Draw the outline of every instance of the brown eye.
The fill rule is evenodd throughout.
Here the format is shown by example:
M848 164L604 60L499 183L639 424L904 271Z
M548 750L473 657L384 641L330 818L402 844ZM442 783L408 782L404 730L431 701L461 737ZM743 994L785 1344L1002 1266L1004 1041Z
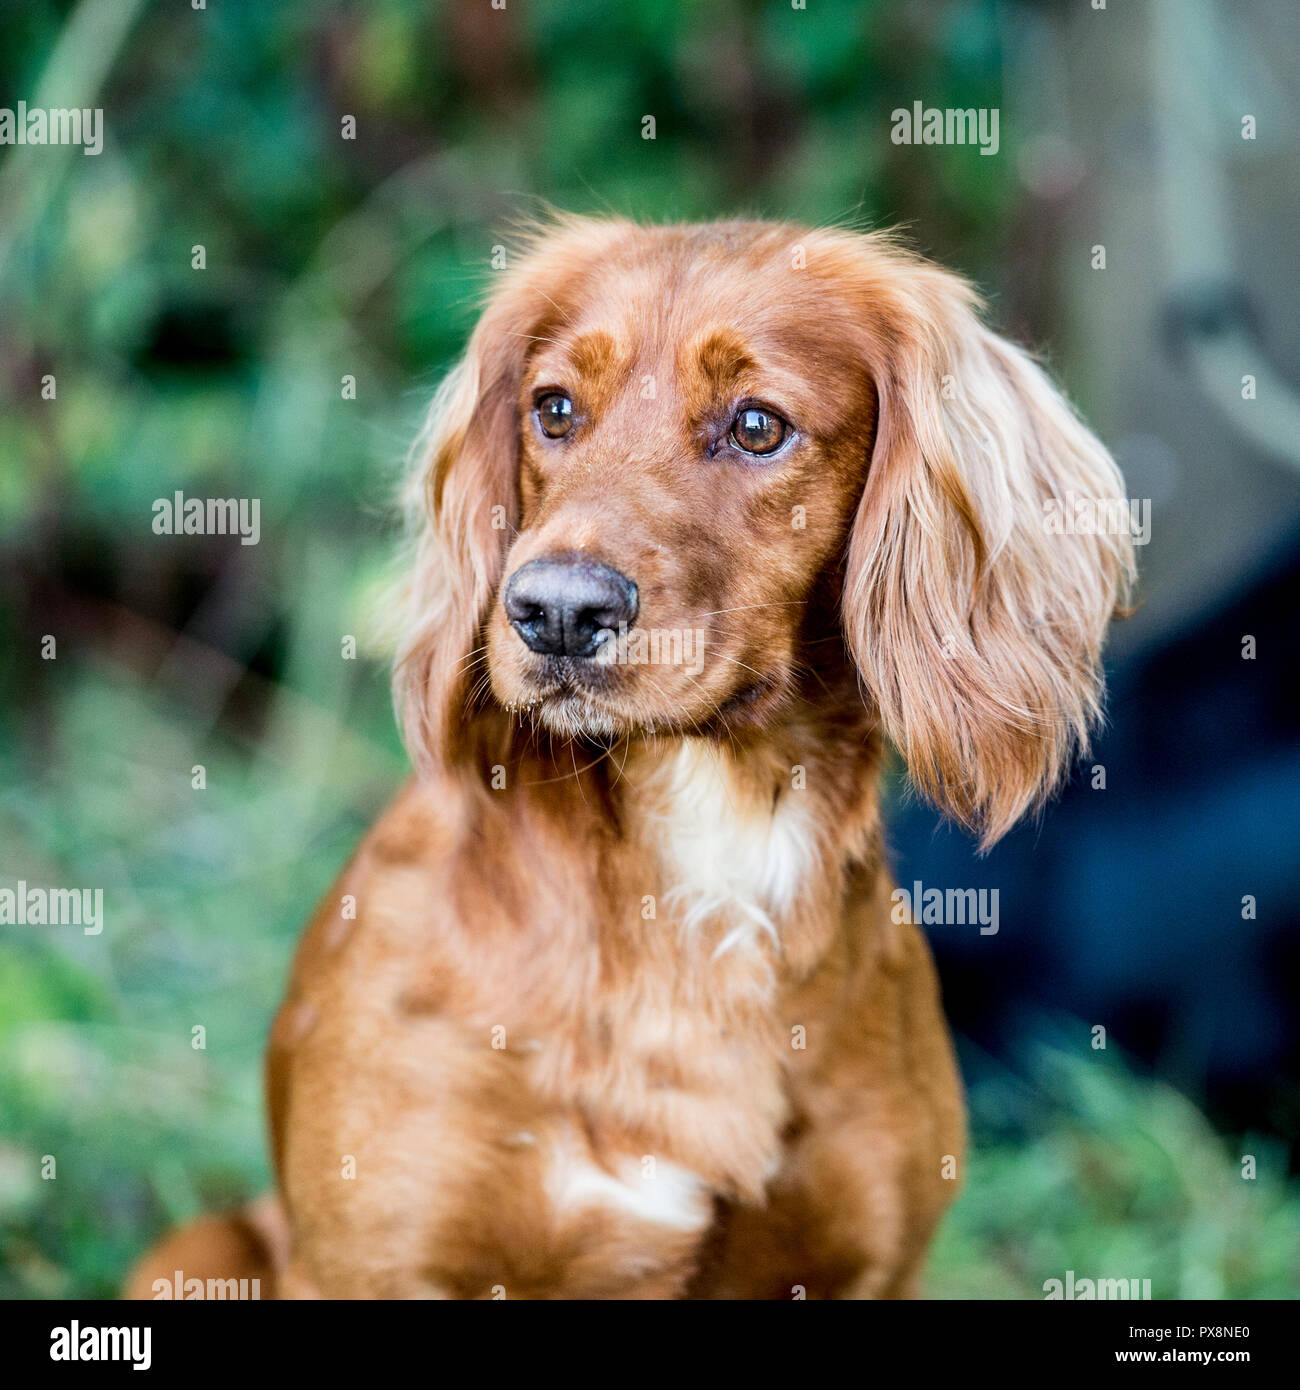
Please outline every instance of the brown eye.
M773 453L784 443L789 433L789 427L783 419L769 411L755 407L742 409L733 421L730 434L731 442L742 451L759 456Z
M554 439L564 437L571 430L573 415L573 404L570 398L560 393L546 394L538 403L536 410L538 421L544 433L549 437Z

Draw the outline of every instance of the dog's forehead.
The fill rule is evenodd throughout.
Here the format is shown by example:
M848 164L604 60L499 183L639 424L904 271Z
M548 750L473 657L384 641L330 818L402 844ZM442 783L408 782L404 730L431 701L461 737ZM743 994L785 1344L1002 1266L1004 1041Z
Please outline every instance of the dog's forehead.
M565 365L586 379L598 375L629 376L641 366L664 364L677 376L707 379L725 389L728 382L768 369L785 374L816 370L824 378L827 368L849 367L854 359L853 324L846 298L803 269L800 244L792 230L760 224L740 224L733 228L659 229L658 234L639 234L594 256L585 273L573 279L547 330L547 343L536 356L547 367Z
M827 294L824 281L805 273L803 249L791 232L764 224L739 224L733 227L689 229L666 228L635 235L596 258L574 290L575 308L584 319L604 315L641 334L656 329L679 341L722 326L755 336L787 328L806 316L819 315L834 307L834 296Z

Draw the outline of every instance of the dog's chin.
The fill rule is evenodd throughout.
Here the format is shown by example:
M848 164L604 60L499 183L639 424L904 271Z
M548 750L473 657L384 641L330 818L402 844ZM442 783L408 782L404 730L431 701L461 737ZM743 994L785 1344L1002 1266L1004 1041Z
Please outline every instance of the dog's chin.
M491 691L498 705L521 724L565 738L607 741L632 733L635 725L622 712L616 694L595 681L586 679L564 659L546 658L536 671L492 670Z
M636 724L618 711L577 692L550 694L515 708L512 712L565 739L601 742L610 742L642 732Z
M518 722L563 738L607 743L639 736L661 735L678 731L681 721L680 710L659 710L646 692L636 688L613 688L604 674L549 669L534 676L525 675L491 682L497 703ZM688 723L697 725L701 720L692 717Z

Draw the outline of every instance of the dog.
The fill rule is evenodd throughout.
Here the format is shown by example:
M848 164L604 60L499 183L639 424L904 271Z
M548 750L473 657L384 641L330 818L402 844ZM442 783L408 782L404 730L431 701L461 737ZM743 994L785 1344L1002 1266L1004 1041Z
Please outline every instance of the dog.
M417 775L368 834L306 930L270 1040L266 1078L279 1200L175 1234L137 1269L127 1292L147 1297L156 1277L242 1275L277 1297L661 1299L915 1296L932 1234L963 1178L966 1136L961 1088L926 943L894 896L881 823L879 777L892 744L917 791L990 845L1059 786L1101 715L1101 643L1134 577L1129 536L1050 527L1046 514L1062 496L1120 497L1117 466L1029 356L985 327L969 285L880 234L752 221L660 226L561 216L536 234L493 291L460 363L437 393L412 459L417 541L406 592L394 692Z

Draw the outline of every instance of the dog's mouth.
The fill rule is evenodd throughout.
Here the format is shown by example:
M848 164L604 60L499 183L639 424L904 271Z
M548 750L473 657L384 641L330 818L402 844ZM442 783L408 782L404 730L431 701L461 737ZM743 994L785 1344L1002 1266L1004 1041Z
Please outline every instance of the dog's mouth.
M504 708L517 719L544 727L555 733L569 737L605 739L638 731L638 721L630 715L601 678L566 658L547 658L543 670L538 672L520 697L503 701Z
M586 660L577 661L564 657L545 657L534 663L516 694L496 697L504 709L518 721L565 737L603 742L641 735L708 734L715 728L726 733L757 718L779 694L782 684L779 675L761 675L702 707L695 700L687 713L680 702L655 697L663 692L648 688L636 676Z

